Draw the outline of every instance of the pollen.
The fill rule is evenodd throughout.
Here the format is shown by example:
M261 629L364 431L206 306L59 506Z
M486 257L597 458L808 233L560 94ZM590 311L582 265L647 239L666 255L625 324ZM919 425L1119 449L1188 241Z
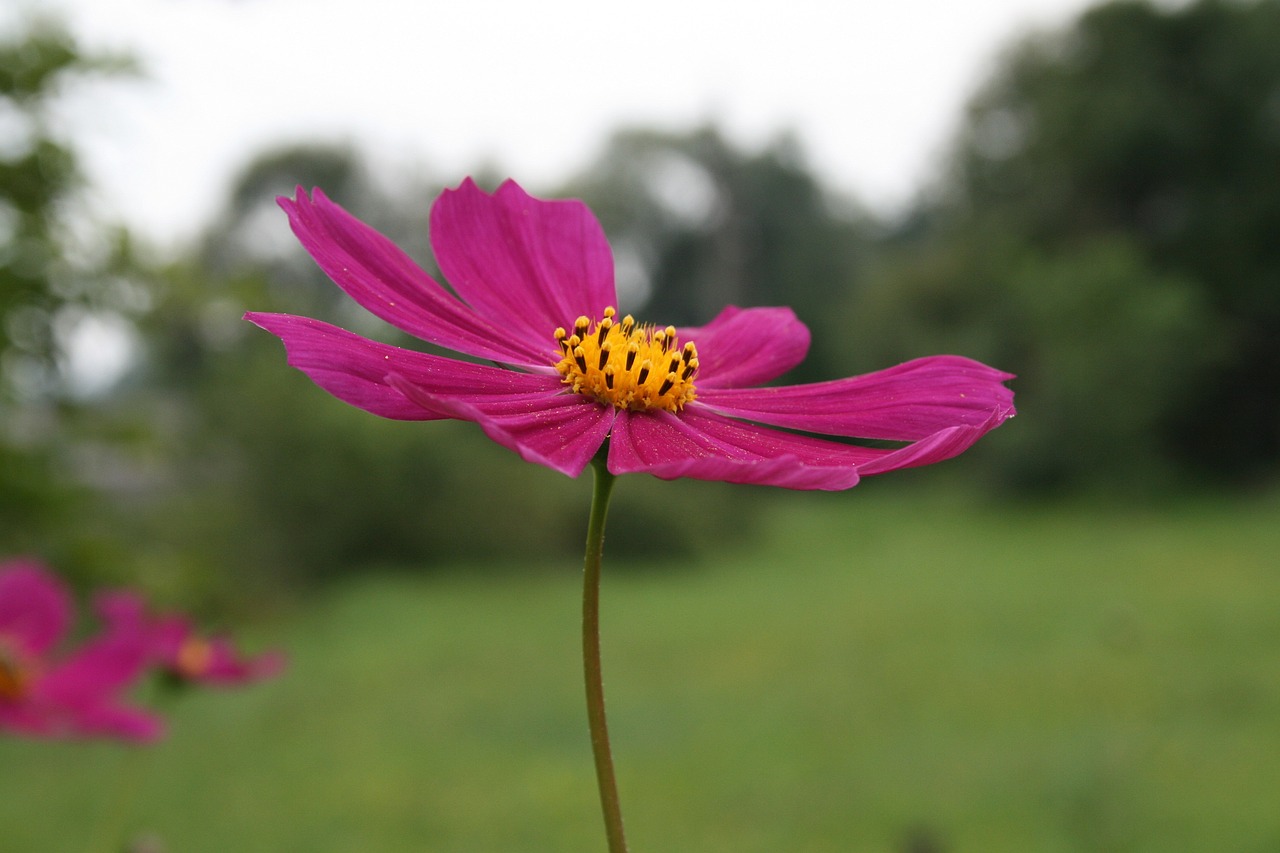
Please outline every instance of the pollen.
M0 699L17 700L25 695L30 674L21 666L19 661L7 654L4 648L0 645Z
M647 411L658 409L676 412L695 398L694 380L698 367L697 347L692 341L680 346L675 327L638 326L630 314L618 321L614 307L608 307L596 323L584 315L576 319L571 332L562 327L555 330L555 338L561 352L556 368L572 391L624 410Z
M207 672L213 660L214 652L212 645L204 639L191 635L182 642L176 654L175 665L178 674L186 678L199 678Z

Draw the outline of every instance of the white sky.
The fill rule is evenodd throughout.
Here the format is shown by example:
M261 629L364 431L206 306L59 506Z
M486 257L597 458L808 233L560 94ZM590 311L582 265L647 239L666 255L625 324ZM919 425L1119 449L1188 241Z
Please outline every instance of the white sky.
M321 138L364 142L393 163L420 164L450 184L484 162L496 162L529 189L550 188L591 161L612 128L636 123L681 130L711 118L741 145L758 146L784 128L795 128L815 167L832 185L885 212L906 201L929 173L976 84L986 76L998 49L1024 30L1064 23L1088 5L1082 0L793 0L784 4L655 0L626 5L584 0L448 0L20 0L17 5L63 11L86 46L128 49L139 55L150 74L149 80L112 84L70 104L68 119L83 141L104 208L161 243L191 235L214 211L230 173L267 144Z

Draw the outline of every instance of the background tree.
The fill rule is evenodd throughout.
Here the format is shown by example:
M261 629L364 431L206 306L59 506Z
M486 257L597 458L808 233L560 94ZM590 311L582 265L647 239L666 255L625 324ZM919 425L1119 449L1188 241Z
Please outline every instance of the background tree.
M1067 256L1094 239L1125 239L1154 275L1189 283L1197 291L1200 326L1212 336L1190 338L1170 369L1180 381L1153 435L1181 465L1245 481L1275 474L1280 460L1280 180L1280 4L1274 0L1246 3L1207 0L1174 8L1125 1L1095 7L1065 31L1021 44L973 103L941 208L963 228L999 229L1046 253Z
M1026 442L1015 456L1043 487L1085 481L1166 483L1152 471L1195 473L1238 483L1272 479L1280 466L1280 195L1280 3L1207 0L1174 8L1124 0L1095 7L1062 31L1036 36L1015 46L973 101L955 145L951 168L893 241L893 262L881 267L881 280L849 309L874 319L856 327L886 348L902 329L933 329L939 342L959 341L964 350L1020 373L1020 420L995 442Z
M82 510L85 496L73 471L78 409L67 351L87 321L106 322L140 306L140 293L128 274L132 265L128 237L119 229L94 222L83 204L84 176L73 144L60 135L53 114L63 94L99 75L116 75L131 68L127 59L85 54L61 24L51 19L20 20L15 30L0 37L0 473L0 546L11 552L39 547L53 559L72 546L73 538L58 533L65 515Z

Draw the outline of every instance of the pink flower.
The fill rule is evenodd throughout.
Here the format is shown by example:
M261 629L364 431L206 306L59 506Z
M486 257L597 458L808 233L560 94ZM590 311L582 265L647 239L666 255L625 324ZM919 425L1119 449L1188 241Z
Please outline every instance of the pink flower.
M275 676L283 670L285 663L284 655L279 652L271 652L252 658L243 655L234 646L229 638L224 636L208 636L198 633L191 621L182 616L170 615L159 619L154 627L154 653L158 662L166 674L180 682L222 686L231 686Z
M108 619L106 630L63 659L54 657L55 647L63 640L74 614L70 594L58 578L33 560L17 559L0 565L0 729L26 736L45 737L99 736L146 742L161 735L161 722L151 714L122 704L120 694L142 674L148 658L148 635L143 625Z
M163 615L153 620L148 616L146 604L140 596L130 591L117 591L99 596L97 608L109 624L121 627L128 626L144 635L148 663L157 667L168 678L179 683L230 686L277 675L283 668L286 661L282 652L270 652L255 658L246 657L236 650L230 639L224 636L206 636L198 631L190 619L176 614Z
M412 336L499 366L447 358L377 343L312 318L251 312L245 317L283 339L290 362L330 394L374 414L407 421L452 418L474 421L494 440L532 461L576 477L607 442L607 468L614 474L646 472L664 479L683 477L808 489L846 489L865 476L952 458L1014 414L1008 374L956 355L924 358L863 376L805 385L757 387L799 364L809 347L809 332L789 308L726 308L706 326L679 329L639 325L630 315L618 317L612 252L596 219L582 202L535 200L510 180L490 195L468 180L437 198L430 215L430 237L437 261L454 292L448 292L387 239L315 190L280 200L300 241L325 272L364 308ZM827 440L817 435L897 441L897 448L868 447Z

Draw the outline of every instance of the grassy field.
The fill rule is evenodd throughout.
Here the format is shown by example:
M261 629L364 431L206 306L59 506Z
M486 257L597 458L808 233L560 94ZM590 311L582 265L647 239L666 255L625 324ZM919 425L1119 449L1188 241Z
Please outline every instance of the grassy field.
M939 495L901 495L864 489L838 496L784 495L756 535L690 563L640 567L607 553L604 594L605 668L613 737L632 849L640 853L843 853L847 851L1160 851L1277 851L1280 841L1280 503L1184 503L1147 511L1090 506L993 508ZM131 832L153 831L172 853L600 851L603 846L581 701L577 566L541 564L430 577L372 576L336 589L256 635L289 648L293 664L286 678L239 693L188 696L174 709L172 738L155 750L0 740L0 849L14 853L88 850L126 812Z

